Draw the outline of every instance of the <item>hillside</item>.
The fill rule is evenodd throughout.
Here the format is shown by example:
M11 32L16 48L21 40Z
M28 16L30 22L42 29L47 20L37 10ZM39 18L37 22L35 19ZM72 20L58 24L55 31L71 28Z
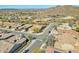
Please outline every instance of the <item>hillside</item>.
M67 15L65 16L72 15L79 15L79 7L77 7L70 5L62 5L64 6L59 6L53 7L46 9L40 9L34 10L36 9L25 10L11 9L2 9L0 10L0 14L23 14L25 15L30 14L28 13L35 15L33 14L43 17L43 16L47 16L60 15Z
M66 15L79 15L79 8L74 6L69 5L65 5L63 6L59 6L52 8L46 9L48 10L43 10L41 11L41 15L58 15L56 14L61 15L59 14Z

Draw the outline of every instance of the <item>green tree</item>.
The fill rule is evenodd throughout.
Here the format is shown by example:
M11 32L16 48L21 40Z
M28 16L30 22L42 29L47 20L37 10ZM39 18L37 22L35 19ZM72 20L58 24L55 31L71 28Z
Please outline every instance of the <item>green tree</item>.
M53 43L53 47L54 47L56 40L54 38Z
M36 27L36 28L33 29L33 30L35 33L39 33L40 31L40 29Z
M29 34L28 38L31 43L32 40L32 36L30 35Z
M4 19L0 20L2 21L2 28L4 25L5 20Z
M77 32L79 32L79 26L77 26L76 29Z

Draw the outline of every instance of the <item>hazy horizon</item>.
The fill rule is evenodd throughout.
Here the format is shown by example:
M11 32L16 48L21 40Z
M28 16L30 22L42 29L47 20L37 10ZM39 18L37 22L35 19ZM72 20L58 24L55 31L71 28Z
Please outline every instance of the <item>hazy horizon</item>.
M0 5L0 9L43 9L53 7L57 6L55 5Z
M62 5L0 5L0 9L43 9L50 8L53 7L51 8L58 6L64 6ZM71 5L74 6L79 7L78 5Z

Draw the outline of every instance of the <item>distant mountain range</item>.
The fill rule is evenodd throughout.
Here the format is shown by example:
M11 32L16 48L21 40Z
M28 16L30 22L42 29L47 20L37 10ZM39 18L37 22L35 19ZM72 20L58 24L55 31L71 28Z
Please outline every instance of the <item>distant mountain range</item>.
M62 6L57 6L53 8L51 8L41 11L43 16L43 14L46 15L58 15L56 14L61 15L79 15L79 7L74 6L70 5L66 5Z
M20 12L27 13L30 12L28 13L32 12L30 13L34 12L38 13L38 15L46 16L49 15L58 15L56 14L61 15L59 14L64 15L79 15L79 7L74 6L70 5L62 5L64 6L59 6L53 7L46 9L31 9L25 10L21 9L23 10L15 9L0 9L0 13L10 13L8 12L13 13L15 13Z

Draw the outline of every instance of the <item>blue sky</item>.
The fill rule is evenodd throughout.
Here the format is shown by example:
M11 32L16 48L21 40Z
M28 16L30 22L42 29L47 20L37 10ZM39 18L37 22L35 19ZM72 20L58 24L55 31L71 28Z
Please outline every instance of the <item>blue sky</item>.
M56 5L0 5L0 9L12 8L13 10L13 8L16 9L36 9L45 8L54 7Z

